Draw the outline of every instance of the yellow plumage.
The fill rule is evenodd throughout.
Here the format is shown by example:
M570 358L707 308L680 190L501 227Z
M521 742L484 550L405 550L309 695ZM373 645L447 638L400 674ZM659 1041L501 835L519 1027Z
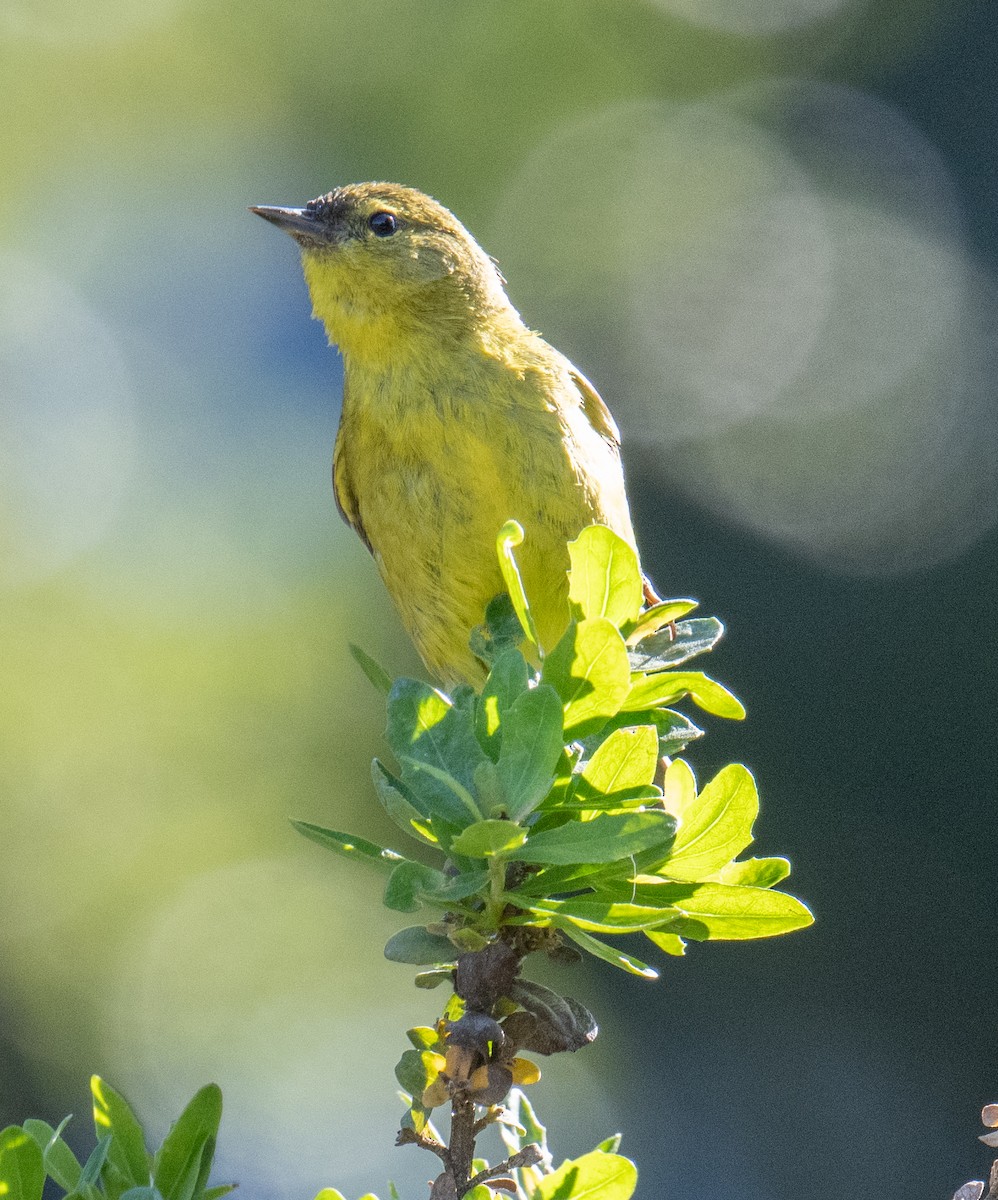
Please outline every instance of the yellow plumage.
M495 553L495 535L509 517L519 521L527 535L517 555L543 646L552 647L568 623L566 543L593 521L606 524L633 545L634 539L625 492L615 423L595 390L565 357L525 326L506 295L498 269L454 216L427 195L395 184L371 183L342 187L300 209L254 208L298 240L314 311L343 355L345 378L343 410L334 452L334 486L340 511L370 548L406 628L429 669L447 683L480 681L484 669L468 648L471 629L482 621L487 603L504 588Z

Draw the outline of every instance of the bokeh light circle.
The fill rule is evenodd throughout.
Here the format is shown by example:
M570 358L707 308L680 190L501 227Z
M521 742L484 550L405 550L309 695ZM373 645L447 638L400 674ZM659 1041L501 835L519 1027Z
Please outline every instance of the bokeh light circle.
M922 133L890 106L850 88L788 80L754 85L701 104L619 104L557 131L535 151L503 197L494 229L498 252L523 310L596 381L630 439L652 449L661 477L732 522L745 524L834 570L887 575L927 566L957 553L994 523L995 420L987 376L995 351L991 281L967 251L958 194L943 161ZM523 235L522 213L554 210L568 216L557 227L538 221Z

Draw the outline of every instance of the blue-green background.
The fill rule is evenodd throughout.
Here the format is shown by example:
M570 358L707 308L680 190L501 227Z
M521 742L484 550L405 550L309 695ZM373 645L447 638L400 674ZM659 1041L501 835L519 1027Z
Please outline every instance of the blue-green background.
M321 1185L422 1196L432 1164L391 1146L399 1113L392 1074L405 1026L432 1019L437 1001L379 954L397 919L376 907L380 881L296 838L287 816L395 837L376 811L367 764L381 748L382 707L345 650L357 640L395 672L420 671L364 550L334 513L328 471L340 395L339 362L310 313L292 243L245 212L249 203L299 203L346 180L388 178L424 187L453 209L500 262L522 313L592 377L619 419L644 565L664 594L696 596L730 628L710 667L747 701L748 723L712 727L690 758L701 780L733 758L755 771L764 803L756 851L791 856L794 889L817 913L813 929L772 943L698 946L651 985L595 966L557 979L595 1009L604 1031L592 1051L549 1064L532 1095L566 1155L619 1128L642 1173L638 1196L741 1200L942 1197L988 1169L977 1114L996 1094L996 521L998 514L995 11L992 3L924 0L328 0L308 6L255 2L4 0L0 27L0 1118L79 1116L71 1128L85 1145L86 1079L95 1069L125 1092L159 1135L195 1088L214 1078L226 1092L218 1179L238 1179L246 1199L311 1197Z

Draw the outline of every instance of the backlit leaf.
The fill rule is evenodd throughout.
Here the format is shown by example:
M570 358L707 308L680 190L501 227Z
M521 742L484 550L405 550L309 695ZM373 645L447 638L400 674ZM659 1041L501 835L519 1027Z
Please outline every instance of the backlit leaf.
M565 707L564 725L566 742L598 731L621 707L631 690L631 674L626 647L615 625L605 618L593 618L571 624L561 640L545 661L542 676L543 682L555 687Z
M657 730L653 725L617 729L603 742L583 768L576 786L575 797L582 800L613 796L622 800L644 794L655 778L659 755ZM595 803L592 807L603 807Z
M569 575L569 597L576 620L605 617L617 627L635 620L642 602L643 588L637 556L632 546L606 526L592 525L582 530L577 539L568 545L571 564Z
M536 900L529 910L541 916L555 917L570 921L579 928L592 932L614 934L652 929L675 917L682 916L681 910L668 906L664 907L600 899L589 894L562 900Z
M679 820L675 841L668 859L661 869L661 873L672 879L700 881L729 864L752 840L752 826L758 814L758 796L754 780L750 772L741 764L731 764L720 771L692 801L685 786L675 809L669 802L678 795L677 786L683 775L682 768L677 763L671 764L665 780L665 805Z
M664 930L692 940L743 940L777 935L808 926L814 921L811 914L801 902L788 894L767 889L715 883L665 883L659 884L641 884L631 887L625 883L604 885L605 891L633 903L648 903L652 892L657 894L659 903L675 905L686 915L668 923Z
M690 599L678 599L659 602L641 613L635 623L626 630L626 638L629 646L634 646L641 640L656 632L666 626L674 623L698 607L698 602Z
M452 843L452 848L455 853L472 858L483 858L514 849L523 844L527 836L527 830L511 821L501 820L486 820L467 827Z
M566 1161L554 1172L545 1176L531 1196L531 1200L631 1200L637 1185L637 1170L634 1164L624 1157L595 1150L579 1158Z
M508 594L525 635L535 646L539 646L539 640L520 573L513 551L524 541L524 530L515 520L506 522L497 535L497 553L501 570Z
M784 858L773 857L771 858L752 858L742 861L728 863L716 874L717 882L764 888L769 888L786 878L790 872L790 863Z
M635 675L629 692L619 708L624 712L638 710L670 704L687 695L702 709L714 715L731 719L742 719L746 712L738 699L724 687L701 672L662 672L649 675Z

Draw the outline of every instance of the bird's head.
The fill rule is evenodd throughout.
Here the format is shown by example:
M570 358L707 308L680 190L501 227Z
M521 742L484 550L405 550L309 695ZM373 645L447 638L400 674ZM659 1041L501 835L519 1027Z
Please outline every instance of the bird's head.
M512 312L498 269L456 217L434 199L414 189L391 183L361 183L339 187L299 208L257 207L250 209L289 233L300 246L315 317L323 320L331 339L349 354L362 352L388 335L397 340L409 332L445 336L500 312Z

